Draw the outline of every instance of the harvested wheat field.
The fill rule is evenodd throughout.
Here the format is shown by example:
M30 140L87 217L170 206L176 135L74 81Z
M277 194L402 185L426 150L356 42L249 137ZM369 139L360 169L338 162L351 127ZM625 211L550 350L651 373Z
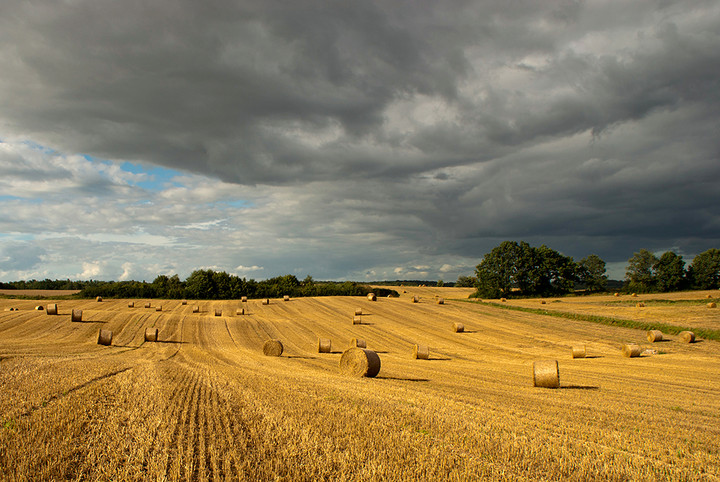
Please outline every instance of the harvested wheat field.
M467 301L468 289L396 287L401 298L379 298L373 302L364 297L296 298L288 302L252 300L242 304L247 315L234 316L241 301L199 301L199 314L179 300L154 301L163 311L127 308L128 301L142 307L144 300L58 301L58 315L34 310L35 300L0 300L0 478L14 480L64 479L83 480L480 480L718 480L720 476L720 343L700 338L688 344L669 334L660 342L648 343L645 331L523 312ZM363 339L380 358L382 367L374 379L340 374L339 359L353 338ZM533 362L557 359L560 389L533 387ZM571 309L605 312L611 298L595 302L588 297ZM272 338L283 343L282 356L264 356L263 344ZM632 342L647 350L640 357L623 357L621 347ZM100 328L114 332L110 347L96 344ZM411 357L416 343L429 347L429 360ZM318 339L332 340L332 352L318 354ZM572 359L572 346L585 345L587 357ZM355 326L346 320L360 307L363 323ZM146 328L158 328L157 342L145 342ZM674 311L678 306L648 304L647 310ZM83 322L70 322L72 309L83 310ZM457 334L451 327L461 321L466 331ZM575 304L566 298L546 306Z

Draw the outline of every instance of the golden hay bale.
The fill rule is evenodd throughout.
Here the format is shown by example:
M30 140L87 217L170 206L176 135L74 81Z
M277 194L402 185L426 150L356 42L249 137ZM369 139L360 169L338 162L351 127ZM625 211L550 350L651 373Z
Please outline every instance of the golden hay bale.
M717 306L715 302L711 302L707 304L707 307L710 308L716 308Z
M416 359L425 359L425 360L429 359L429 346L415 344L414 346L413 344L413 358Z
M222 316L222 309L218 308L215 308L214 310L214 314L216 317L221 316Z
M356 316L360 316L364 313L362 313L362 309L360 308L356 308L355 311L354 315Z
M712 295L711 294L707 294L706 297L707 299L711 299L712 297Z
M192 313L199 313L200 311L200 309L198 305L194 305L192 308Z
M368 293L367 298L370 301L376 301L377 299L376 294L374 293Z
M236 311L236 315L245 315L245 308L238 308Z
M683 331L679 333L679 337L682 342L687 343L693 343L695 340L695 336L694 332L690 331Z
M437 303L442 305L442 304L446 303L445 302L444 298L438 298Z
M187 300L182 300L181 303L182 306L187 305Z
M545 300L541 300L540 304L546 304L546 301Z
M157 342L158 340L158 332L159 332L158 328L146 328L144 337L145 341L152 342Z
M15 308L13 307L8 307L10 308L5 308L4 311L6 311L10 312L15 311Z
M150 302L146 302L144 305L145 308L151 308L151 304Z
M621 295L617 292L615 292L614 295L615 297L619 297Z
M533 362L533 385L536 387L553 388L557 388L560 386L559 379L559 369L557 360L543 360Z
M633 293L632 292L631 297L637 297L637 293Z
M159 305L156 307L156 311L159 312L163 311L162 310L162 306L160 305Z
M380 358L374 351L362 348L350 348L341 355L339 364L340 372L345 375L359 377L374 377L379 373L381 366Z
M643 308L641 307L645 307L645 304L642 302L640 302L636 304L636 307Z
M82 310L77 309L73 309L71 315L71 321L74 322L81 322L82 320Z
M638 357L642 354L643 350L639 345L635 344L625 344L622 348L622 352L623 356L628 357Z
M586 356L586 349L585 345L577 345L572 347L572 357L573 359L578 358L585 358Z
M44 309L45 308L41 305L38 305L37 307L36 305L34 309L38 311L43 311Z
M330 339L324 339L320 338L318 341L318 353L331 353L332 343Z
M270 304L270 300L266 298L267 299L263 299L261 303L263 305L268 305Z
M352 319L352 324L354 325L358 324L362 324L362 317L360 316L354 316Z
M245 303L245 302L249 301L248 300L247 296L242 296L241 298L241 302Z
M362 339L352 338L350 343L350 347L352 348L356 347L361 348L367 348L366 340Z
M57 304L53 303L54 304L48 304L46 309L46 313L49 315L57 315L58 311L58 307Z
M266 356L271 356L278 357L282 355L284 347L281 341L276 339L272 339L265 342L263 346L263 354Z
M663 335L661 331L657 330L649 330L647 333L647 338L649 342L653 342L662 341L663 339Z
M97 296L96 298L96 302L101 302L103 301L101 296Z
M507 299L505 298L501 298L500 301L503 302L507 302Z
M129 309L130 308L134 308L135 305L133 301L129 301L127 305Z
M454 331L457 333L464 332L464 324L459 322L455 322L453 325Z
M412 298L412 302L414 303L418 303L419 301L419 296L415 295Z
M288 295L284 295L283 297L283 301L288 301L290 300L290 296Z
M112 340L113 336L113 332L111 330L101 329L99 331L98 340L97 342L98 344L107 346L111 345Z

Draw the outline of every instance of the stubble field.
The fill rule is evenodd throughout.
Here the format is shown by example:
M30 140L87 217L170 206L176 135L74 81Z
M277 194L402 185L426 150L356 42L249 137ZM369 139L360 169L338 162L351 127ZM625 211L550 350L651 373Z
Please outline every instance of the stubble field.
M685 345L672 335L664 342L648 343L643 331L502 309L466 301L470 289L397 287L401 298L335 297L275 300L265 307L258 301L161 301L135 300L135 308L128 308L126 300L60 300L58 316L33 309L39 301L0 299L0 474L4 480L70 479L75 480L505 480L720 480L720 343L708 339ZM678 294L698 303L659 303L638 315L646 319L692 326L720 326L719 310L705 308L706 292ZM362 338L382 359L380 374L374 379L347 378L338 372L338 360L353 338ZM550 299L543 308L604 315L627 307L608 296ZM534 388L532 382L532 361L558 359L561 389ZM656 353L633 359L621 357L620 346L632 341ZM262 356L262 344L269 338L280 339L286 349L280 358ZM414 343L430 346L430 360L411 359ZM115 332L111 347L96 344L100 328ZM585 344L589 358L571 359L571 346ZM317 353L318 338L332 339L332 353ZM144 342L147 327L159 328L160 342ZM70 322L71 309L83 309L83 322ZM363 309L362 325L351 324L355 308ZM508 304L538 306L539 300L512 301ZM463 322L466 332L454 333L452 323ZM242 306L248 314L235 315ZM202 312L191 313L196 303Z

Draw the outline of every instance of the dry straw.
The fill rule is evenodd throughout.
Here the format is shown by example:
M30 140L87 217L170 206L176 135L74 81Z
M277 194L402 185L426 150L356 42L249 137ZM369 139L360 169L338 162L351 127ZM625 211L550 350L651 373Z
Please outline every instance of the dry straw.
M282 355L284 347L281 341L273 339L265 342L263 346L263 352L265 356L271 356L278 357Z
M356 308L355 311L354 315L356 316L360 316L364 313L362 313L362 309L360 308Z
M640 308L645 307L645 304L642 302L640 302L636 304L636 307Z
M145 341L152 342L157 342L158 340L158 332L159 332L158 328L146 328L144 337Z
M245 309L243 308L238 308L236 311L236 315L245 315Z
M352 338L350 343L350 347L352 348L356 347L361 348L367 348L366 340L362 339Z
M318 352L321 353L331 353L332 343L330 339L324 339L320 338L319 340L318 338Z
M622 348L622 352L623 356L628 357L638 357L642 354L643 350L639 345L635 344L625 344Z
M198 305L194 305L192 308L192 313L199 313L200 309Z
M57 315L58 312L58 308L57 304L48 304L46 309L46 313L49 315Z
M572 357L573 359L578 358L585 358L586 356L586 346L584 345L577 345L572 347Z
M368 293L367 298L370 301L376 301L377 299L376 294L374 293Z
M545 300L541 300L540 304L546 304L546 301Z
M341 356L339 364L340 372L346 375L357 377L374 377L379 373L381 366L380 358L374 351L361 348L350 348L344 352Z
M413 358L416 359L425 359L425 360L429 359L429 347L425 345L420 345L417 344L413 345Z
M98 344L107 346L111 345L112 340L113 336L113 332L111 330L101 329L99 331L98 340L97 342Z
M241 302L246 303L248 301L247 296L242 296L241 298Z
M459 322L455 322L453 325L454 330L457 334L458 333L464 332L464 324Z
M214 315L217 317L222 316L222 309L216 308L214 310Z
M633 293L632 292L631 297L637 297L637 293Z
M97 296L96 299L97 302L101 302L103 301L101 296Z
M162 310L162 306L160 305L159 305L156 307L156 311L159 312L163 311Z
M270 304L270 300L268 299L263 299L261 303L263 304L261 305L268 305Z
M181 303L182 306L187 305L187 300L182 300Z
M715 302L711 302L707 304L707 307L710 308L716 308L717 306Z
M505 298L501 298L500 301L503 302L507 302L507 299Z
M128 302L128 308L134 308L135 305L133 301L129 301L131 302Z
M535 387L553 388L557 388L560 386L559 379L559 369L557 360L543 360L533 362L533 383Z
M145 308L151 308L151 304L150 302L146 302L144 305Z
M614 295L615 297L619 297L621 295L617 292L615 292Z
M283 300L284 301L288 301L290 300L290 296L288 295L284 295Z
M695 336L694 332L690 331L683 331L679 333L679 337L682 342L687 343L693 343L695 340Z
M74 322L81 322L82 320L82 310L77 309L73 309L71 315L71 321Z
M711 299L712 297L712 295L711 294L707 294L706 297L707 299Z
M438 298L437 303L442 305L442 304L446 303L445 302L444 298Z
M647 338L650 343L655 342L662 341L663 339L663 335L661 331L657 330L649 330L647 333Z
M354 325L358 324L362 324L362 317L360 316L354 316L352 319L352 324Z
M45 308L41 305L37 305L39 306L35 306L35 310L39 311L43 311L44 309Z
M414 303L418 303L419 301L419 297L416 295L415 294L412 298L412 302Z

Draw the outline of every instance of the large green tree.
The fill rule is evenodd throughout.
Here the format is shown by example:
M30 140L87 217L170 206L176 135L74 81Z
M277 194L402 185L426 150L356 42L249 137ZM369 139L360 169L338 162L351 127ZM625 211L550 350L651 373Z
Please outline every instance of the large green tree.
M653 266L658 262L658 258L651 252L645 249L641 249L632 256L628 261L628 265L626 269L626 278L628 285L628 289L632 291L643 292L647 292L652 290L654 286Z
M589 291L601 291L605 289L607 284L606 265L605 261L595 254L592 254L578 261L578 269L577 273L579 282Z
M697 255L693 260L689 269L694 287L701 289L720 289L720 249L712 248L704 252Z
M658 261L653 265L655 288L661 292L678 291L684 288L686 279L685 264L682 257L671 251L662 254Z

